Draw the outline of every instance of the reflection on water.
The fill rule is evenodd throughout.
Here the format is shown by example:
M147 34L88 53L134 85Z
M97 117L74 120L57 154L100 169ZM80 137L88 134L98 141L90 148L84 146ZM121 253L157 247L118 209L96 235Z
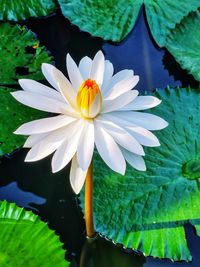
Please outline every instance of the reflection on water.
M5 186L0 187L0 199L2 200L6 200L9 202L14 202L18 205L20 205L27 208L35 209L32 205L41 205L45 203L46 202L45 198L40 197L32 193L23 191L18 187L16 182L11 182L11 183Z
M145 257L141 255L137 254L133 252L127 252L125 253L123 249L118 247L111 242L108 241L100 237L99 237L95 240L86 240L81 255L79 267L123 267L142 267L144 262L145 262Z

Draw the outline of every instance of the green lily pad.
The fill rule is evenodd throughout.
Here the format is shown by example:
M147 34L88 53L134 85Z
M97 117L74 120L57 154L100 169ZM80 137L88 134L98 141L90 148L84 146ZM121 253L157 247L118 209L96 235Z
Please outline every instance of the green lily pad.
M120 0L109 1L103 0L87 0L83 1L79 0L78 1L68 0L58 0L63 14L66 17L74 24L80 27L84 31L91 33L94 36L100 37L106 40L119 41L124 39L132 29L136 21L138 14L143 3L145 4L145 6L147 17L151 31L156 41L160 46L164 46L165 40L171 29L175 28L176 24L178 23L187 15L192 11L196 11L200 5L199 0L190 0L192 1L184 0L180 1L168 0L130 0L132 1Z
M1 101L0 110L0 115L1 119L0 126L0 156L10 153L14 150L22 146L25 141L26 138L24 136L18 135L13 134L14 131L22 124L29 121L43 117L45 113L25 106L16 101L10 93L10 92L14 91L9 88L0 87L0 103Z
M34 215L31 211L26 211L22 208L17 207L14 203L9 203L5 201L0 202L0 223L1 227L0 236L0 266L9 267L20 267L24 266L29 267L37 266L44 267L50 267L54 266L59 267L66 267L70 265L65 259L65 252L62 248L62 244L59 239L53 231L49 229L47 224L41 221L38 216Z
M28 19L30 17L36 17L49 15L55 11L57 6L54 0L28 0L30 1L24 0L19 0L21 1L15 0L8 0L10 1L4 0L0 0L0 20L9 20L16 21Z
M193 12L188 16L182 20L182 21L170 34L166 42L166 47L179 63L182 68L186 69L193 75L196 80L200 81L200 25L200 12Z
M184 0L178 1L170 0L166 0L162 1L158 0L144 0L147 19L151 32L155 40L160 47L161 47L165 46L166 40L167 37L174 28L176 28L176 25L180 23L182 19L190 13L190 12L195 11L200 7L200 3L199 0L190 0L192 1Z
M43 79L41 71L41 65L43 62L50 63L52 59L48 54L44 47L39 45L39 41L38 41L33 33L25 27L22 27L18 25L12 25L8 23L2 23L0 26L0 55L1 53L0 62L0 85L17 84L17 80L20 78L29 78L38 80Z
M184 224L190 222L196 227L198 236L200 233L200 207L199 203L200 195L200 116L200 91L189 89L168 89L156 91L155 95L162 99L162 104L152 110L153 113L165 119L169 122L169 126L164 130L156 132L162 146L155 148L145 148L146 153L145 160L147 167L147 172L141 172L134 170L131 166L127 164L127 170L125 176L120 175L109 169L96 154L94 164L94 214L96 230L116 243L122 243L124 247L130 248L142 251L146 255L163 258L169 258L176 261L181 260L191 261L191 256L187 244L184 229ZM81 197L83 202L83 194Z

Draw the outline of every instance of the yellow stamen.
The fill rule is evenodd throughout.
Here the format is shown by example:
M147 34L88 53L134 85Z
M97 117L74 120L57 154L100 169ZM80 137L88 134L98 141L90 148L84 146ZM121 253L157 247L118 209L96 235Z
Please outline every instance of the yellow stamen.
M80 87L77 94L77 104L81 113L81 115L85 118L92 118L96 117L99 112L100 112L102 104L102 97L101 92L99 87L95 81L90 79L86 79Z

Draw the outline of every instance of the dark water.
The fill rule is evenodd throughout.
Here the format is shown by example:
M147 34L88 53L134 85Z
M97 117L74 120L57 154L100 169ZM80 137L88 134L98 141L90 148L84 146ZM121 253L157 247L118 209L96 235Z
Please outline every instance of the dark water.
M12 156L2 158L0 166L0 200L5 199L32 210L40 215L43 220L49 222L51 228L55 229L61 238L67 251L66 259L73 259L72 267L77 267L75 261L80 262L78 267L179 267L200 267L200 261L199 251L200 243L200 238L196 236L191 225L186 225L186 231L189 247L192 253L194 260L190 264L183 262L173 263L168 260L160 260L149 257L145 258L143 255L124 250L103 239L99 239L91 243L85 241L85 232L83 216L78 205L78 198L73 194L68 180L69 166L62 171L56 174L51 174L50 161L50 157L35 163L24 163L24 159L27 151L24 149L14 153ZM77 62L85 55L92 56L100 49L103 49L106 58L112 61L116 71L126 68L132 68L140 77L140 81L136 88L141 92L150 91L156 88L163 88L167 86L188 86L197 87L198 83L193 78L180 68L171 55L163 49L159 49L153 41L146 25L146 21L143 10L138 20L136 26L129 36L119 45L104 42L99 38L93 38L89 34L81 32L77 27L73 26L59 13L48 18L39 20L32 19L25 24L35 32L43 45L45 45L54 57L56 66L66 74L65 61L65 56L68 51Z

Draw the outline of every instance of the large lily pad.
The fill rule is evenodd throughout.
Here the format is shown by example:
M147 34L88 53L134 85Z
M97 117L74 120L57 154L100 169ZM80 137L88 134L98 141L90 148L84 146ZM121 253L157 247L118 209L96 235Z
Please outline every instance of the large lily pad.
M0 125L0 155L4 155L5 154L10 153L17 148L19 148L24 142L26 137L22 136L13 134L14 131L23 123L36 119L41 118L45 113L25 106L16 101L10 93L12 90L9 88L0 87L0 116L1 120Z
M184 230L184 224L189 221L196 227L198 235L200 232L200 207L199 203L200 195L200 116L200 91L195 91L191 89L168 89L158 91L155 95L163 100L162 104L153 110L153 113L162 117L169 122L169 126L165 129L156 133L162 145L157 148L147 148L145 159L147 167L147 172L138 172L128 165L126 175L122 176L110 170L96 154L94 164L94 214L96 230L105 236L117 243L122 243L124 247L140 250L147 255L163 258L170 258L174 260L191 260L191 256L188 248Z
M180 22L189 12L197 10L200 5L199 0L190 0L192 1L184 0L180 1L168 0L130 0L132 1L120 0L109 1L103 0L86 0L84 1L80 0L76 1L70 0L58 0L64 15L73 23L78 26L83 30L88 32L95 36L101 37L106 40L120 41L126 37L133 27L137 18L138 14L143 3L145 4L147 17L151 31L156 41L160 46L164 46L165 40L171 29L175 28L176 24Z
M0 0L0 20L11 20L16 21L28 19L30 17L34 17L45 16L50 14L56 10L56 4L54 0L19 0L21 1L15 0Z
M184 69L187 69L194 77L196 79L200 82L200 12L194 12L182 20L180 24L171 32L167 40L166 45L167 48Z
M50 267L54 266L59 267L66 267L70 265L65 259L65 252L62 248L62 244L59 240L58 236L56 236L54 232L48 228L47 224L41 221L38 216L35 215L31 212L18 207L13 203L11 204L5 201L0 203L0 223L1 227L0 236L0 266L9 267L20 267L24 266L29 267L37 266L44 267Z
M8 23L2 23L0 26L0 55L1 53L0 62L0 85L13 84L17 84L17 80L22 77L26 78L30 78L38 80L43 79L41 71L41 65L43 62L50 63L52 59L48 54L44 47L39 45L39 42L31 31L24 27L17 25L12 25Z

